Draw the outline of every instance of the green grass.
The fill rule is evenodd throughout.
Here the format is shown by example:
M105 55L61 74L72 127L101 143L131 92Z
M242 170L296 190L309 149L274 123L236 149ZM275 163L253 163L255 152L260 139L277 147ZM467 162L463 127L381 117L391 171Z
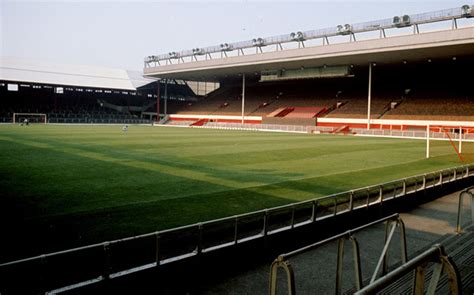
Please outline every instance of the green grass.
M53 126L35 125L27 127L4 125L0 127L0 207L2 240L0 259L29 255L134 235L285 204L431 171L460 164L448 142L432 143L432 159L425 160L425 142L421 140L405 140L323 135L291 134L140 126L131 126L126 133L121 131L121 126ZM472 149L465 142L463 150Z

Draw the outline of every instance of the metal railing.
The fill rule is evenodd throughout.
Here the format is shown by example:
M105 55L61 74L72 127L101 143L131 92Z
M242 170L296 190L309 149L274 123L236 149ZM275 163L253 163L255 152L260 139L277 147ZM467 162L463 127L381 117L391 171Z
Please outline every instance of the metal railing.
M301 44L308 40L319 39L323 39L323 44L329 44L328 37L332 37L342 35L350 35L352 42L354 34L375 31L380 31L380 38L385 37L385 30L388 29L410 26L414 26L414 33L419 32L418 25L449 20L453 21L452 29L457 27L456 19L473 16L474 10L472 6L466 5L466 6L418 14L406 15L403 17L408 17L408 22L401 24L397 23L394 18L385 19L353 24L346 24L335 27L299 32L263 38L257 38L249 40L231 43L224 43L219 45L180 51L157 55L151 55L144 58L144 67L157 66L161 65L160 61L164 61L168 64L188 62L183 59L188 57L190 62L199 61L198 56L202 56L206 59L210 59L214 56L220 53L221 58L227 57L227 52L232 51L236 51L239 55L244 53L245 49L257 48L256 53L262 52L261 47L274 45L276 50L283 50L282 44L289 43L296 43Z
M361 136L368 136L391 137L399 138L420 139L426 139L427 135L426 131L416 130L398 130L376 129L367 129L357 128L352 130L356 135ZM431 131L429 136L430 140L442 140L449 141L449 136L454 140L459 141L459 136L463 136L461 137L462 142L474 142L474 133L466 133L459 135L459 133L451 132L435 132Z
M324 240L301 248L291 252L279 255L271 265L270 274L270 282L269 295L275 295L277 291L278 268L283 268L287 275L288 295L296 295L296 289L294 270L289 261L290 258L318 248L331 242L338 241L337 269L336 270L336 294L342 294L343 260L344 262L344 246L346 239L352 242L354 266L355 270L355 285L357 290L362 289L362 277L359 244L354 234L358 232L381 223L385 222L385 243L377 264L372 276L371 282L375 281L382 266L382 276L388 272L388 259L387 252L393 237L396 228L400 227L401 262L407 263L407 251L405 229L404 224L398 213L390 216L386 217Z
M356 189L319 198L253 212L141 235L33 257L0 264L0 280L7 282L21 276L23 281L32 281L31 285L36 283L41 291L57 290L68 290L148 269L158 267L181 260L199 256L205 253L259 239L264 239L268 236L318 222L325 219L359 210L366 210L373 206L383 206L387 201L410 195L419 191L474 176L474 165L465 165ZM0 293L3 287L0 283ZM78 273L78 269L85 270Z
M461 284L459 272L454 262L446 253L443 246L439 244L433 245L433 247L394 270L386 275L371 283L353 294L360 295L377 294L394 282L413 271L415 271L415 275L413 285L413 294L419 295L424 294L430 295L434 294L443 270L447 274L449 285L449 294L461 294ZM427 291L425 287L425 278L426 276L428 263L435 263L433 272Z
M471 198L470 203L471 219L470 223L474 225L474 186L470 186L472 187L467 188L460 193L459 196L459 200L458 209L457 220L456 231L459 235L462 231L462 220L463 204L464 196L470 196Z
M286 132L305 133L326 132L328 133L334 130L334 127L318 126L288 125L278 124L252 124L230 123L210 122L202 126L198 126L198 128L210 128L214 129L235 130L263 131L272 131L279 132L277 131Z

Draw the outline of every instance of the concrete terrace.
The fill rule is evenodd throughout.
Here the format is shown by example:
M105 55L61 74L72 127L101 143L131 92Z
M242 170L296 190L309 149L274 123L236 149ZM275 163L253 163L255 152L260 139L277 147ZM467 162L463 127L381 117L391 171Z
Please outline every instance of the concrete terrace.
M455 235L459 191L422 205L410 211L399 214L405 223L409 260L436 243L442 243L447 252L454 260L460 272L463 286L463 294L474 294L474 284L474 226L467 227L461 235ZM325 245L315 250L309 251L292 258L290 262L295 271L296 289L296 294L334 294L335 284L337 245L337 241ZM269 283L270 263L264 263L233 277L228 277L212 285L202 287L202 294L268 294ZM360 246L364 286L372 275L383 247L384 231L384 225L380 224L355 234ZM346 242L344 264L343 289L346 294L354 292L354 276L352 258L352 250ZM385 290L383 294L406 294L411 292L412 276L407 276ZM400 259L399 236L395 235L389 252L390 265L399 265ZM285 274L281 269L278 274L279 285L278 294L287 294ZM470 217L468 210L470 201L465 197L464 204L463 224L467 224ZM446 277L443 275L436 293L446 294Z

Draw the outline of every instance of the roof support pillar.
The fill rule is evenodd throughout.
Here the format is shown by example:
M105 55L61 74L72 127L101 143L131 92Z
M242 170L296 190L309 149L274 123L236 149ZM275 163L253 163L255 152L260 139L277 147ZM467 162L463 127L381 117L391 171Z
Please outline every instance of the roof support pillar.
M156 122L159 122L160 120L160 85L161 81L159 79L157 82L157 103L156 101L157 107L157 115Z
M244 118L245 102L245 73L243 73L242 76L242 115L241 124L244 124Z
M167 113L167 108L168 92L168 81L166 78L164 88L164 114L166 117Z
M370 129L370 125L371 107L371 97L372 79L372 62L369 63L369 67L368 86L368 102L367 121L367 129Z

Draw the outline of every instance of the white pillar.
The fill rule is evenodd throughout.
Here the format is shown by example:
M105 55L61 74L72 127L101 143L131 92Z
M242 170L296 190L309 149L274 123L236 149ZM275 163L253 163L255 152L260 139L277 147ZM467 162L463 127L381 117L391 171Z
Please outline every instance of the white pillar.
M372 63L369 63L369 70L368 87L368 103L367 124L367 129L370 129L370 124L371 98L371 93L372 75Z
M245 100L245 75L243 72L242 77L242 116L241 123L244 124L244 116Z
M460 127L459 130L459 148L458 150L460 155L462 152L462 127Z
M430 125L427 125L426 133L427 131L426 140L427 138L426 143L426 158L428 159L430 155Z
M164 98L164 114L166 117L167 113L167 106L168 94L167 87L168 89L168 85L167 81L169 80L165 80Z

